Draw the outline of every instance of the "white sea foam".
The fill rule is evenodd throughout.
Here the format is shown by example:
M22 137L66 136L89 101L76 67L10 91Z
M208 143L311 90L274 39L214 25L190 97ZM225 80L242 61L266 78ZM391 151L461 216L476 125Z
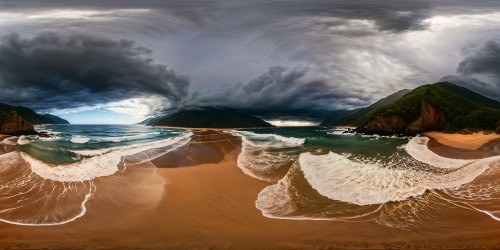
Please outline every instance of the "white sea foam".
M134 155L148 150L162 148L163 150L157 154L149 155L146 160L151 160L188 143L193 133L189 132L179 136L158 141L127 146L117 147L100 150L74 151L87 157L80 161L75 163L64 165L52 166L34 158L25 153L20 153L24 160L29 163L33 172L42 178L62 182L72 182L90 180L98 177L111 175L118 171L118 165L124 156Z
M152 132L150 133L144 133L136 135L123 136L115 137L109 137L99 138L98 141L109 142L119 142L133 140L142 139L150 137L154 135L159 135L162 133L160 132Z
M290 164L296 160L296 156L292 156L282 153L269 151L266 149L290 147L294 147L302 145L306 139L289 137L272 134L261 134L245 131L238 131L232 130L226 132L242 138L242 148L237 160L237 166L247 175L260 180L273 183L283 177L276 173L282 168Z
M17 145L25 145L30 144L35 137L36 136L27 136L23 135L19 137L17 141Z
M72 136L71 140L69 140L73 143L78 144L83 144L87 143L90 139L87 137L80 136L74 135L76 136Z
M277 218L288 215L296 211L297 209L291 197L290 190L290 181L287 175L277 183L269 186L263 189L258 195L255 205L257 209L261 210L263 215L270 218Z
M338 135L356 135L356 131L355 133L352 129L342 128L335 128L333 129L328 131L327 134Z
M281 153L272 153L265 150L264 151L262 147L255 145L249 140L242 136L242 148L237 160L237 166L247 175L260 180L269 182L273 182L277 181L280 177L277 179L276 171L288 164L290 164L295 161L296 157L291 156Z
M304 144L305 143L305 139L303 138L287 137L275 134L263 134L255 133L247 131L229 131L231 134L242 137L245 137L250 140L270 140L269 144L270 143L275 143L279 144L279 146L291 147L292 146L299 146ZM255 145L257 144L250 142L249 142Z
M358 162L350 159L344 155L331 152L325 155L313 155L309 153L304 153L299 156L299 163L306 179L312 187L322 195L331 199L359 205L380 204L392 201L401 201L412 197L419 196L428 190L437 189L443 189L457 187L470 182L491 167L500 166L500 156L481 159L472 162L460 168L455 168L447 173L439 173L421 170L416 170L403 165L404 161L394 168L389 167L379 162Z
M62 138L58 136L53 136L49 137L39 137L38 139L42 141L52 141L61 140Z
M404 147L407 153L417 160L424 163L431 165L435 167L449 169L454 169L459 168L474 161L474 160L457 159L453 159L440 156L430 150L427 145L429 141L429 137L413 137Z
M6 139L2 140L2 144L7 145L14 146L16 145L19 138L15 136L11 136L13 137L4 138Z
M24 226L52 226L65 224L73 221L83 216L86 211L86 204L91 198L95 188L92 182L81 182L69 184L65 183L56 183L49 180L45 180L33 174L17 150L6 154L0 155L0 166L1 180L0 191L3 195L0 198L0 203L4 209L0 210L0 222ZM69 204L65 201L74 200L74 195L83 199L76 204ZM40 211L30 214L26 212L33 212L32 206L35 206L41 210L46 210L44 214ZM48 207L55 208L61 205L65 206L64 210L57 211ZM75 206L79 206L79 211L76 211ZM61 211L67 212L62 216ZM62 193L56 192L62 190Z

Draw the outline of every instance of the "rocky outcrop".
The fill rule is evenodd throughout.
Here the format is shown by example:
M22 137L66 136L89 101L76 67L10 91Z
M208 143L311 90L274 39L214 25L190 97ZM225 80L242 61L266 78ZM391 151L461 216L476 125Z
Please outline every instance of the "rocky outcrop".
M421 111L419 117L409 124L400 117L395 115L389 116L378 116L358 128L357 131L362 133L386 135L399 134L413 135L422 132L432 130L442 130L446 122L445 114L429 103L422 99L421 106Z
M13 135L30 134L37 134L32 124L26 121L20 116L15 112L13 111L6 115L1 119L0 126L0 133L3 134Z
M424 100L422 100L421 105L421 113L419 118L410 124L406 130L406 132L410 134L414 134L430 130L438 130L438 131L442 130L446 122L445 114Z
M360 126L357 130L357 132L372 134L388 135L389 134L400 134L404 132L407 124L404 120L397 116L389 116L385 117L379 116L364 125Z

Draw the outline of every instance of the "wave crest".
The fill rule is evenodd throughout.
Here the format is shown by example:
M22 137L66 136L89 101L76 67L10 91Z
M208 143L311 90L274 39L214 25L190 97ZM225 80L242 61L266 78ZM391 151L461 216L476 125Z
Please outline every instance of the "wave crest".
M137 144L130 146L118 147L101 150L76 151L74 152L87 157L78 162L70 164L54 166L45 163L32 157L25 153L20 153L24 160L29 163L33 172L42 178L62 182L75 182L87 180L91 180L97 177L112 175L119 170L118 166L123 160L123 156L130 156L134 155L155 149L161 148L162 150L150 154L144 153L144 159L141 161L149 161L186 144L190 141L192 133L190 132L183 135L149 143Z

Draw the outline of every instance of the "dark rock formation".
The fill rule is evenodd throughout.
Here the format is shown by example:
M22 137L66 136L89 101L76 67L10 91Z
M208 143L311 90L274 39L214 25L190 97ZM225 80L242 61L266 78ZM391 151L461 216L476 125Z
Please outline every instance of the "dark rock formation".
M414 134L430 130L436 130L441 131L446 123L446 119L444 113L439 110L432 105L427 102L423 100L421 103L422 107L421 108L421 113L419 118L410 124L406 130L407 134Z
M388 135L395 134L401 134L405 131L407 124L404 120L397 116L391 116L385 117L379 116L372 120L366 124L356 129L357 132L372 134Z
M394 134L414 135L423 132L432 130L448 132L448 133L468 131L499 131L500 123L500 103L464 88L450 83L443 83L438 83L421 86L404 95L398 100L390 104L384 106L377 109L367 116L361 118L357 131L362 133L387 135Z
M32 134L37 134L32 124L26 121L14 111L12 111L7 115L2 118L0 124L0 133L5 134L11 135Z

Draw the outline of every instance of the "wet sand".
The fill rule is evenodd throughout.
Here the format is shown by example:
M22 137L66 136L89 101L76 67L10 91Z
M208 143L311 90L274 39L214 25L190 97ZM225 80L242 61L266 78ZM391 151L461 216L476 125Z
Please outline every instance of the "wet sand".
M190 144L153 161L157 169L147 165L112 176L99 178L95 182L97 189L96 196L87 204L87 214L78 220L61 226L41 227L27 227L0 223L0 249L49 249L53 248L72 249L323 249L376 249L387 248L396 249L419 248L423 249L440 248L465 249L476 248L500 249L500 223L483 214L464 209L450 211L434 219L436 229L416 230L398 229L381 225L373 221L349 222L266 219L254 205L259 192L270 184L247 176L235 165L240 149L240 139L217 131L203 130L196 132ZM435 148L440 148L438 143Z

